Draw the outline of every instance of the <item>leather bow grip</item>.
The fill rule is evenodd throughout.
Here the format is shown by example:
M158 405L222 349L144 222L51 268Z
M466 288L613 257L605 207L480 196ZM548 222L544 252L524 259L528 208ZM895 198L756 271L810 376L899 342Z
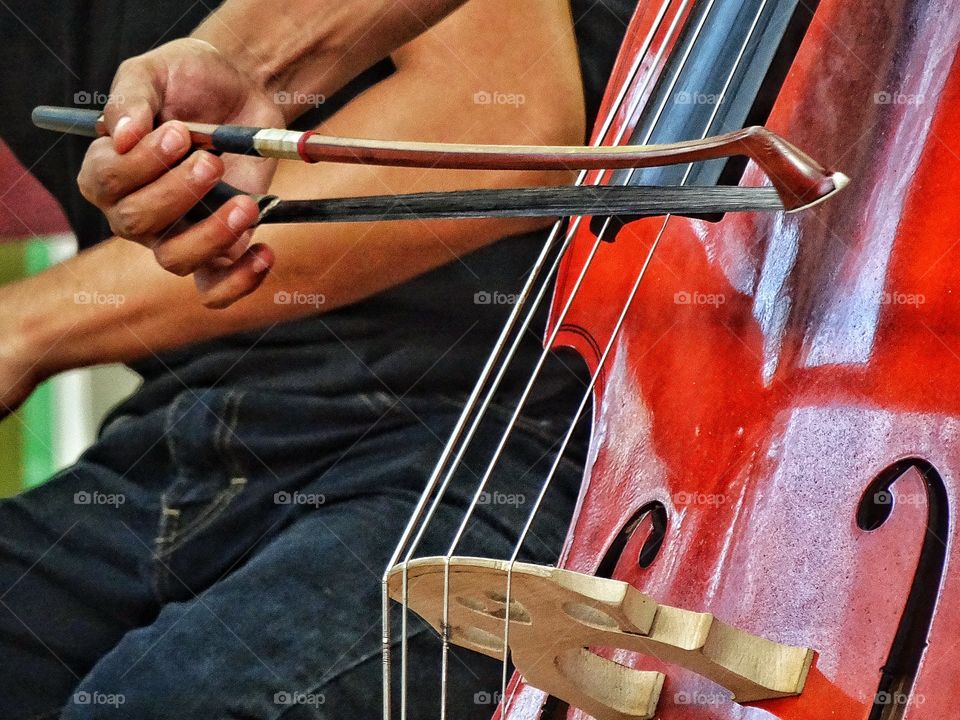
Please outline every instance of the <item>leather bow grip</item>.
M278 197L271 195L261 195L245 193L239 189L225 182L220 182L210 191L192 208L186 213L185 218L194 223L199 222L207 218L226 203L230 199L239 195L248 195L258 204L259 214L255 226L261 222L268 210L275 206L279 201Z
M32 113L33 124L38 128L92 138L100 137L106 134L101 112L95 110L41 106L34 109ZM220 182L189 211L185 217L192 222L200 222L208 217L230 199L245 193L228 183ZM259 206L261 220L265 211L276 203L277 197L269 195L250 195Z

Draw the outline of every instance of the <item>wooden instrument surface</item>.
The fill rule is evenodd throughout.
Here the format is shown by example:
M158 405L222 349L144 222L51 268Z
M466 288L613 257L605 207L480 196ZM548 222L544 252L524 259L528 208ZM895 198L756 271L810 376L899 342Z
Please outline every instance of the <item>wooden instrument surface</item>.
M960 209L953 184L960 176L960 14L950 0L821 0L766 126L853 178L849 189L812 211L795 215L729 215L717 223L672 217L602 372L595 399L593 443L586 480L561 566L591 575L609 563L615 576L662 603L708 613L756 635L818 651L802 695L739 706L716 685L691 672L619 650L606 655L631 667L666 673L657 717L667 720L751 718L942 718L954 715L953 686L960 648L954 637L960 620L960 576L953 562L960 459ZM574 347L594 369L629 292L665 220L649 218L627 224L614 243L602 245L562 325L557 345ZM914 682L875 705L883 667L910 675L910 653L894 640L906 621L925 636L924 613L931 624ZM561 267L553 314L564 304L595 239L585 222ZM614 90L653 22L654 8L641 3L612 83ZM545 694L521 685L505 713L514 720L537 716ZM657 517L666 522L659 553L645 568L637 560ZM742 184L762 184L762 175L751 164Z

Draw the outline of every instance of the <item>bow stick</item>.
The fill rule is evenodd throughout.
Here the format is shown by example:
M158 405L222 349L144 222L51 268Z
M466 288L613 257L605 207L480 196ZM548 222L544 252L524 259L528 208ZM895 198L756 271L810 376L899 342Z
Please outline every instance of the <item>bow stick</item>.
M689 163L743 155L754 161L769 177L772 187L752 188L713 186L575 186L456 191L313 200L284 201L274 196L253 196L262 210L257 224L307 222L354 222L405 219L454 219L488 217L560 217L576 215L682 215L747 211L798 211L823 201L846 186L848 179L842 173L828 171L790 143L762 127L753 127L701 140L658 145L598 147L481 145L383 141L326 136L316 133L185 122L195 149L291 160L452 169L545 170L637 169ZM108 133L99 111L43 106L34 109L33 122L39 128L89 137L102 137ZM203 200L217 206L240 191L223 183Z

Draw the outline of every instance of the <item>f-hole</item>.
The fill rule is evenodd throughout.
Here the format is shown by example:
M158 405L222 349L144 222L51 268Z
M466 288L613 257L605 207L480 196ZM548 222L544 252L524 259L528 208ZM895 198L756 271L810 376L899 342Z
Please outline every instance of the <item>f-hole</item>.
M664 505L659 502L651 502L638 509L624 525L607 550L597 568L596 575L603 578L612 578L615 570L628 544L640 527L644 526L644 519L650 517L650 530L638 553L636 561L638 566L645 569L651 565L661 549L666 534L667 522L667 514Z
M657 556L664 542L667 526L667 515L665 505L656 501L645 504L628 519L607 550L598 566L596 573L598 577L611 578L630 541L641 527L645 527L644 519L650 517L650 530L639 551L636 560L638 566L642 568L649 567ZM570 705L554 696L548 696L540 716L541 720L562 720L568 717Z
M920 458L908 458L890 465L871 482L858 505L856 520L861 530L870 531L878 529L889 519L896 505L895 493L890 490L898 479L911 470L916 470L925 482L928 512L926 528L919 528L925 535L912 584L888 657L883 667L869 720L897 720L903 717L926 646L943 577L949 528L949 503L946 487L940 474L930 462Z

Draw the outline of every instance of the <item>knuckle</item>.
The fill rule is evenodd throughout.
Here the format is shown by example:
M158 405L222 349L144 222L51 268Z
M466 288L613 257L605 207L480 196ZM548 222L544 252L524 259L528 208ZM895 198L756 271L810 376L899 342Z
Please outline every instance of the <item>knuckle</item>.
M104 188L101 184L101 178L108 174L115 174L115 170L108 173L104 168L110 164L110 158L105 154L109 152L109 139L101 138L91 144L84 159L77 177L77 184L82 195L92 203L97 204L105 198Z
M98 198L115 198L120 196L124 189L124 185L122 173L113 163L107 162L98 162L92 169L90 180L92 183L92 190Z
M169 245L161 244L154 248L155 259L161 268L170 273L180 277L184 277L190 274L191 269L186 262L170 249Z
M120 79L137 69L144 61L138 57L132 57L124 60L117 66L116 77Z
M120 236L129 238L141 234L135 231L140 229L136 215L128 203L122 203L113 208L110 214L110 219L111 229Z
M98 196L96 190L97 190L91 178L88 167L85 163L77 177L77 186L82 196L87 200L97 206Z
M142 210L126 201L116 206L111 214L110 221L112 231L121 237L132 239L146 235L151 229L149 219Z

